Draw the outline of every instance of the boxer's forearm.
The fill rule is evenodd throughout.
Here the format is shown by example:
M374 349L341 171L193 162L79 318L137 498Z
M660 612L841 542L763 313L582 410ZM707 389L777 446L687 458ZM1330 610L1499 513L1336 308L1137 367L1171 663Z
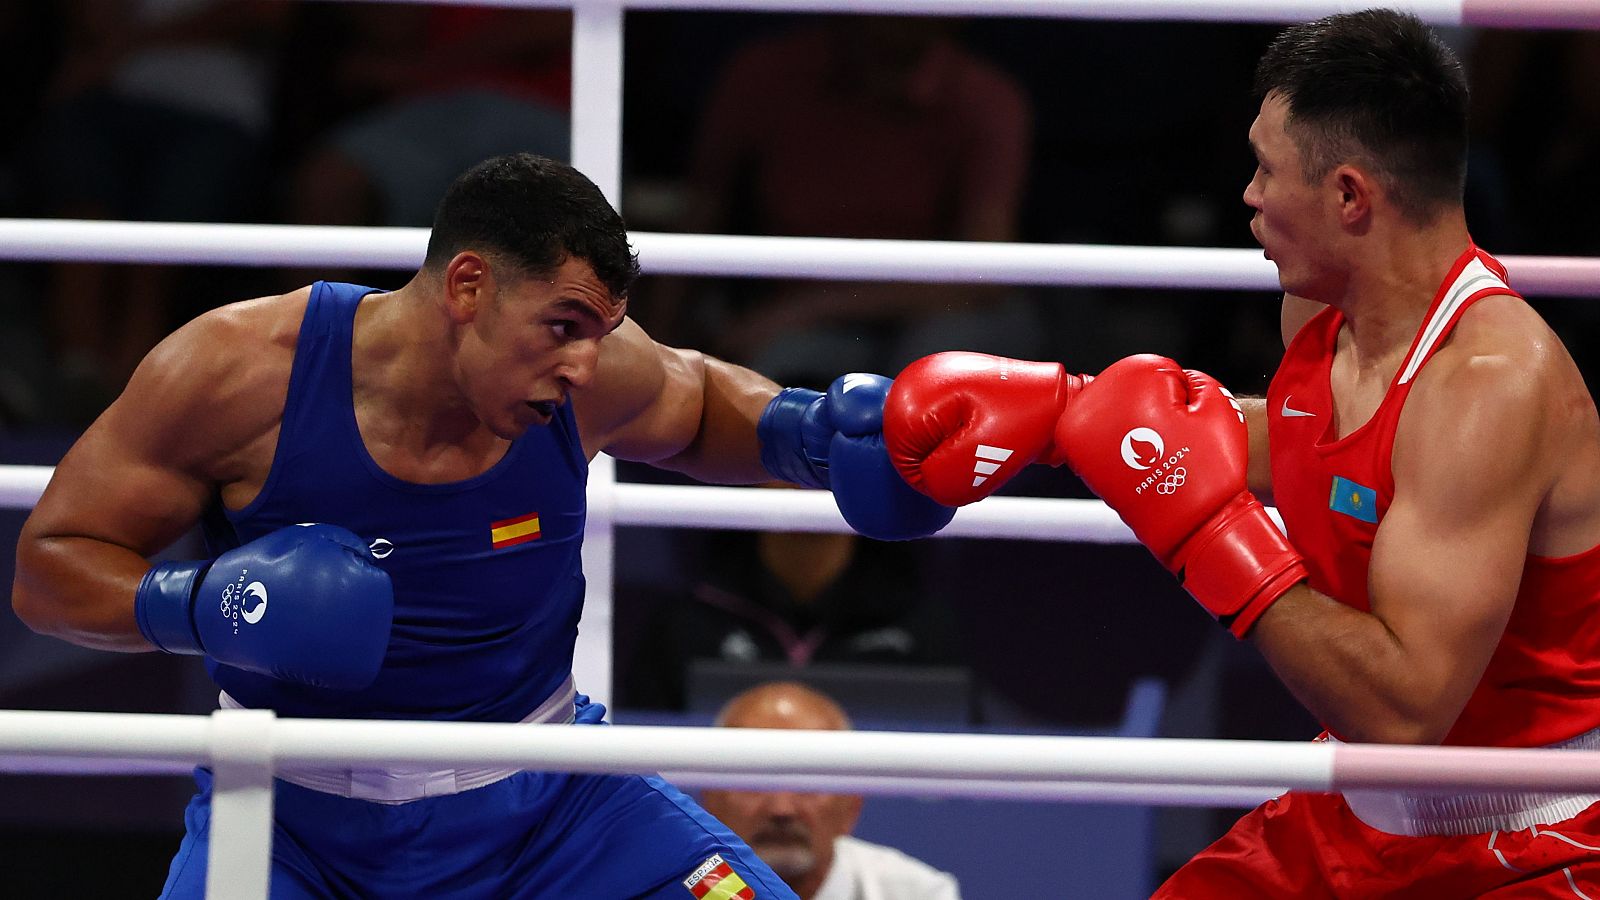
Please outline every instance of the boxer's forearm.
M1409 647L1377 616L1345 605L1302 584L1290 590L1263 615L1249 636L1289 691L1334 734L1343 740L1381 743L1436 744L1443 740L1464 702L1427 675L1433 669L1415 658Z
M1264 504L1271 505L1273 500L1268 434L1268 412L1265 398L1239 397L1238 401L1246 418L1249 431L1249 448L1247 481L1250 491Z
M19 540L12 603L16 616L34 631L89 648L122 652L150 651L155 649L139 632L133 610L135 590L149 565L143 557L131 550L91 538L75 536L25 537Z

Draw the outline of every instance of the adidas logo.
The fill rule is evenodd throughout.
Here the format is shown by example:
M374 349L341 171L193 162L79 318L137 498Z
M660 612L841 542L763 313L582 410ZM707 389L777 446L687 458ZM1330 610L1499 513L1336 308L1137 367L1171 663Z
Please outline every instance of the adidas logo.
M1010 449L979 444L976 448L974 470L975 476L971 486L975 488L983 484L990 475L994 474L1013 453Z

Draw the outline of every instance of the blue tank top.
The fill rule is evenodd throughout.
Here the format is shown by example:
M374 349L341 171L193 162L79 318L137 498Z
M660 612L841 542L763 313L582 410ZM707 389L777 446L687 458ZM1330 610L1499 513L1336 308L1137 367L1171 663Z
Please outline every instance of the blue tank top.
M391 575L396 603L392 633L383 668L372 686L357 692L341 692L298 685L206 661L215 683L245 707L274 709L283 716L501 721L520 721L561 685L570 672L584 589L580 552L585 522L587 465L569 403L562 406L548 427L530 427L492 468L470 479L446 484L412 484L385 473L366 451L354 414L351 364L353 320L360 299L375 289L320 281L313 286L298 339L280 433L270 472L257 498L237 512L215 503L202 524L213 555L293 523L318 522L345 526L371 544L377 564Z

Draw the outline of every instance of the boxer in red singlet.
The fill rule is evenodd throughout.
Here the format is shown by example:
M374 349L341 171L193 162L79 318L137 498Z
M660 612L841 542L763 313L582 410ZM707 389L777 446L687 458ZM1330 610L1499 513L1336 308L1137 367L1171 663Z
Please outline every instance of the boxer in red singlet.
M1600 419L1581 375L1558 338L1508 285L1506 270L1472 243L1461 204L1466 162L1466 84L1454 55L1413 16L1366 10L1291 28L1272 44L1257 70L1261 109L1249 137L1260 165L1245 192L1254 234L1279 269L1287 352L1265 400L1235 399L1211 379L1158 357L1129 357L1091 380L1069 375L1058 365L949 354L920 360L900 375L885 414L885 440L907 480L947 502L972 502L1029 462L1068 463L1099 494L1219 621L1257 646L1286 685L1338 739L1366 742L1600 748ZM1351 791L1343 795L1290 793L1256 809L1162 885L1159 898L1600 897L1600 795L1475 794L1448 797ZM1278 504L1289 538L1273 529L1256 497Z

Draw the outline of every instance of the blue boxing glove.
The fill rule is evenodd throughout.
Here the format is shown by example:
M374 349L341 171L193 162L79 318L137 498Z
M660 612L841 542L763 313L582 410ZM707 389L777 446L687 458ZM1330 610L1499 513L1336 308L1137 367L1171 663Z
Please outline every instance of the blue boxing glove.
M889 460L882 435L883 409L892 381L884 376L857 373L838 377L825 394L799 388L786 388L767 405L757 426L763 464L774 477L800 485L830 489L845 520L859 533L880 540L903 540L928 536L942 529L954 516L954 508L943 506L908 486Z
M208 561L164 562L147 571L135 594L135 617L142 636L164 651L177 654L204 654L223 664L301 684L344 690L362 689L376 678L387 650L394 609L393 589L388 574L374 564L368 546L353 533L338 526L318 524L284 527Z

